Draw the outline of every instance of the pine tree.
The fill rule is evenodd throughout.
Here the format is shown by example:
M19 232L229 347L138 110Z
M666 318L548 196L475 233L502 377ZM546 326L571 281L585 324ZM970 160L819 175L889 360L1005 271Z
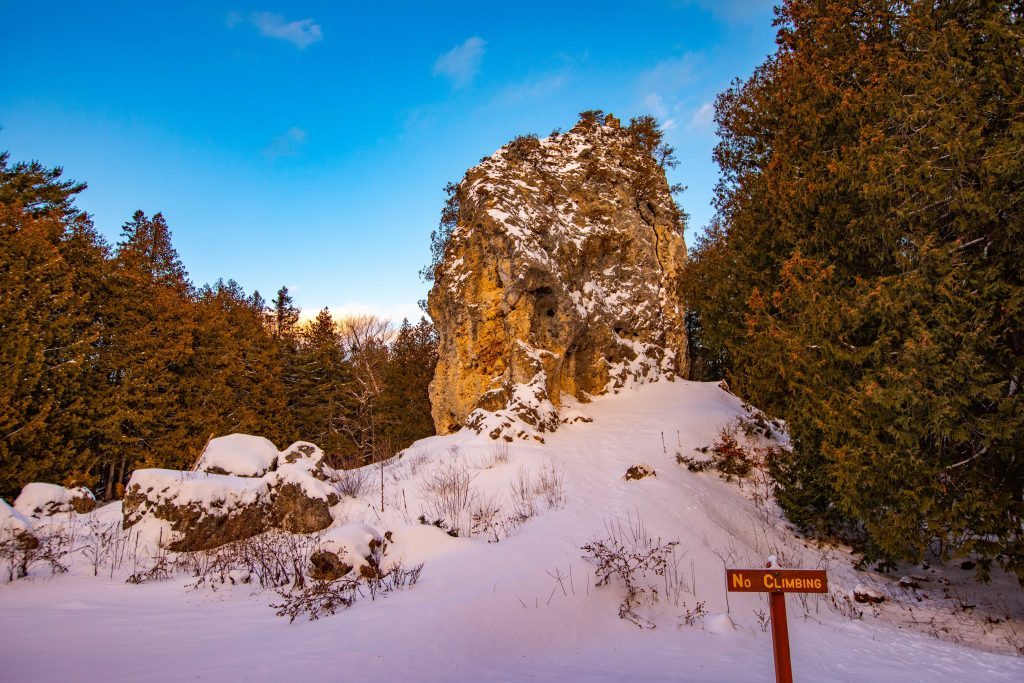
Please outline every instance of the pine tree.
M195 314L191 285L171 243L170 230L159 212L150 219L140 210L124 225L112 266L107 293L100 305L102 345L99 350L96 370L106 383L106 400L92 428L97 448L106 468L104 495L109 498L117 494L117 488L134 466L189 467L203 439L192 433L185 400L187 372L194 350Z
M81 379L81 363L85 349L77 334L84 318L82 302L75 294L73 276L61 253L62 221L55 213L34 217L18 205L0 204L0 328L3 332L0 336L0 495L13 496L24 483L42 478L63 479L66 471L82 467L61 441L58 427L75 407L75 394Z
M383 373L384 388L379 403L380 420L383 426L382 431L396 449L402 449L419 439L435 434L428 391L437 361L437 336L432 324L423 317L413 327L406 318L388 348L388 356Z
M0 400L0 496L13 497L25 482L41 479L71 484L87 483L84 473L91 465L89 450L76 438L85 402L82 396L95 337L94 322L89 313L92 286L103 277L104 248L87 216L74 207L73 198L86 184L60 180L61 168L46 169L37 162L8 165L9 155L0 153L0 293Z
M235 281L218 280L213 286L206 286L198 293L193 354L186 372L187 409L194 439L240 432L265 436L276 443L287 443L294 435L294 424L288 411L283 381L283 363L279 346L264 325L265 307L257 292L249 298Z
M345 356L338 327L328 309L324 308L301 331L302 344L299 352L298 379L292 411L300 430L301 438L317 443L325 452L330 462L336 466L349 465L354 454L354 445L345 430L347 416L353 408L348 386L352 379L352 368Z
M62 218L70 218L81 213L73 204L74 196L86 189L86 183L69 180L61 180L64 170L60 167L46 168L37 161L21 162L9 166L9 152L0 152L0 204L8 205L17 204L33 217L38 217L55 212Z
M752 401L787 419L796 444L793 457L774 463L786 512L805 527L850 534L874 557L917 560L936 548L943 555L974 554L983 574L994 558L1024 577L1024 468L1016 455L1024 444L1024 408L1021 403L1024 234L1024 153L1019 112L1024 110L1021 3L789 1L779 11L778 51L747 80L719 96L716 117L722 138L715 155L724 172L717 199L719 225L698 246L684 290L698 317L703 343L728 362L728 379Z

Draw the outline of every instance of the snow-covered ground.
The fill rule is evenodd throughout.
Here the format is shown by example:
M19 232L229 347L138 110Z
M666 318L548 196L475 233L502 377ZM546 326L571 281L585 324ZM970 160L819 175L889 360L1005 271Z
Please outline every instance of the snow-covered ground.
M331 510L338 529L323 538L342 537L359 523L391 534L390 557L425 563L420 582L412 588L358 601L349 609L316 621L283 619L268 605L281 597L248 584L193 588L187 575L134 586L124 581L132 567L100 567L98 577L83 550L74 554L70 573L52 577L40 567L28 578L0 585L0 679L7 681L184 681L372 680L389 681L774 681L770 636L760 625L768 604L762 594L725 594L724 566L760 566L772 554L785 566L826 567L832 592L828 597L788 598L795 678L808 681L1024 681L1024 658L996 652L1014 650L1013 632L1021 633L1021 590L1003 577L984 591L986 608L1008 612L995 627L969 609L955 615L956 600L979 588L947 581L959 569L938 573L915 567L917 588L901 588L888 578L855 569L848 551L818 549L794 536L754 482L725 482L713 471L695 473L676 463L676 453L701 457L694 449L713 443L722 427L745 414L740 400L715 385L677 381L644 386L576 407L572 413L593 419L564 425L543 443L510 443L507 461L489 438L465 432L422 440L384 467L384 509L381 513L380 466L367 468L369 480L358 498L347 497ZM594 587L594 567L582 558L581 545L608 537L608 527L629 531L631 525L655 542L677 541L669 577L652 577L642 585L658 587L660 602L639 608L644 630L616 615L625 590L619 584ZM500 508L493 529L457 539L416 519L438 517L427 482L446 470L468 474L474 498ZM535 483L543 473L557 484L533 499L534 515L521 524L500 524L514 506L513 485L522 478ZM89 515L58 515L55 523L97 528L120 519L120 505L108 505ZM888 596L878 609L852 603L846 598L860 585ZM657 476L626 482L625 470L641 462L656 469ZM142 549L148 542L144 523L134 528ZM986 649L950 642L960 637Z

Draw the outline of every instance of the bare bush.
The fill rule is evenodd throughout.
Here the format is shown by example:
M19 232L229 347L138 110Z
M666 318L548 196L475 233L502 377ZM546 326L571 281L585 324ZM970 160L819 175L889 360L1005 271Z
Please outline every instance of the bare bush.
M370 483L369 471L361 468L338 471L331 483L334 490L340 497L345 497L358 498L368 491Z
M0 561L4 562L8 582L25 577L37 566L47 567L53 574L66 573L69 567L62 561L71 551L70 537L63 529L48 526L34 529L32 533L23 532L5 533L0 542Z
M117 560L121 559L121 552L116 552L124 547L120 522L117 521L105 524L94 517L89 517L86 523L81 538L83 543L78 549L88 561L94 576L98 575L99 569L110 558ZM114 568L115 562L111 562L111 573Z
M698 601L692 609L687 607L686 602L682 605L684 612L681 616L685 625L690 626L694 626L702 622L704 618L708 614L704 601Z
M595 566L595 587L607 586L614 578L626 589L626 594L619 607L619 617L630 621L641 628L654 628L654 623L641 619L636 609L646 603L652 604L658 601L659 594L656 577L663 578L669 563L669 559L678 541L662 543L660 539L652 539L647 533L642 520L629 517L624 526L621 520L605 524L607 535L602 539L595 539L580 548L586 553L581 557Z
M323 616L329 616L352 606L358 598L363 597L363 588L366 588L371 598L394 591L414 586L419 580L424 565L420 563L407 570L399 561L383 572L371 572L364 576L350 577L343 577L334 581L315 581L308 585L288 591L278 591L284 601L270 606L277 610L277 616L288 616L290 623L300 616L305 615L312 622Z
M422 495L425 502L427 516L446 521L450 529L457 534L469 532L471 528L470 509L473 498L472 485L472 475L461 459L439 463L422 484Z
M493 443L490 447L487 454L484 458L481 465L483 469L487 469L506 464L510 462L511 454L510 443L503 441Z
M521 466L518 470L516 478L511 485L511 499L513 515L522 522L536 515L536 509L534 498L533 487L528 474L525 468Z
M533 488L535 494L543 498L549 509L559 509L564 506L566 498L562 471L555 468L554 464L548 463L539 472Z
M485 536L489 542L498 543L501 538L500 533L507 528L503 523L505 519L502 514L502 507L494 497L482 498L477 496L472 503L470 513L471 523L470 536Z
M234 583L233 577L241 572L246 573L263 588L277 588L290 584L297 588L303 588L310 555L318 549L321 534L301 535L274 530L243 540L223 545L213 549L179 554L177 565L191 574L196 580L192 587L206 586L215 589L219 584Z
M359 580L352 578L343 578L332 582L324 581L314 581L309 586L297 591L280 593L284 601L270 606L275 609L278 616L288 616L290 624L305 613L309 621L314 621L323 616L333 615L340 610L348 609L356 600L359 589Z

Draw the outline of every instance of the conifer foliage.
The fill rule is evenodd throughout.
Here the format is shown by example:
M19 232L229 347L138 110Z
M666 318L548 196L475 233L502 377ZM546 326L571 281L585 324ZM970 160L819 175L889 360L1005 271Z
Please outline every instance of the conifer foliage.
M734 387L753 402L787 420L796 445L792 455L774 462L784 508L804 528L846 535L878 558L920 560L929 554L977 556L982 579L994 560L1024 577L1024 406L1021 397L1024 357L1024 2L789 0L777 11L778 49L746 82L737 82L717 99L716 118L722 140L715 153L723 172L717 200L718 221L697 246L685 288L705 367L722 366Z
M194 288L172 244L171 230L163 216L137 212L124 224L118 244L111 250L97 234L88 216L75 207L74 198L86 185L62 179L62 171L33 162L10 165L7 152L0 156L0 495L10 500L25 483L38 480L91 486L100 498L117 498L136 467L190 468L209 437L238 432L264 435L281 446L301 438L320 444L336 466L370 463L433 433L426 393L436 359L436 342L431 323L405 324L394 334L389 322L370 317L336 321L326 309L306 324L286 287L281 288L269 307L257 291L248 296L234 280Z

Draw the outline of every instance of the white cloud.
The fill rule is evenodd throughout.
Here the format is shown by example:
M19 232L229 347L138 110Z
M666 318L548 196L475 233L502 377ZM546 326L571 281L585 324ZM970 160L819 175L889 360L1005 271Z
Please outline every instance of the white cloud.
M666 118L668 114L668 109L664 102L663 98L659 95L655 93L650 93L644 98L643 103L645 113L649 113L662 120Z
M322 27L310 18L299 20L289 21L279 14L265 12L254 12L246 16L238 12L229 12L226 17L227 27L232 28L243 23L247 23L257 29L262 36L282 40L290 43L301 50L316 42L323 40Z
M474 36L440 56L434 63L432 73L436 76L442 76L450 80L454 87L459 88L469 85L476 76L479 71L484 51L485 41L478 37Z
M714 121L714 107L712 103L708 102L701 105L698 109L694 111L686 127L687 130L703 132L709 130Z
M694 53L687 53L678 57L664 60L656 64L651 68L641 72L637 79L637 88L642 93L649 94L654 93L657 98L674 97L684 88L694 83L696 79L695 70L700 60L700 56Z
M305 130L297 127L292 127L279 136L275 137L267 147L263 151L264 155L270 158L289 157L293 157L298 156L299 151L306 141L308 136Z

